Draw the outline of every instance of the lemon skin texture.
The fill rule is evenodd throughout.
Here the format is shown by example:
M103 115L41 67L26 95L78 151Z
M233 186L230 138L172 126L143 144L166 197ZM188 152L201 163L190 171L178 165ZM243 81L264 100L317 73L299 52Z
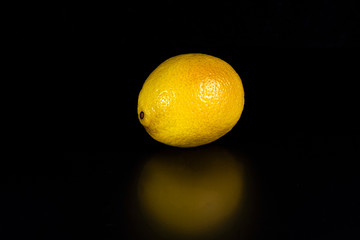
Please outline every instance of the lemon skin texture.
M227 63L219 58L205 54L195 53L177 55L170 58L158 66L147 78L139 94L137 111L139 120L151 137L158 141L168 145L179 147L193 147L207 144L216 140L224 135L234 127L240 118L244 105L244 91L242 82L239 76L233 68Z

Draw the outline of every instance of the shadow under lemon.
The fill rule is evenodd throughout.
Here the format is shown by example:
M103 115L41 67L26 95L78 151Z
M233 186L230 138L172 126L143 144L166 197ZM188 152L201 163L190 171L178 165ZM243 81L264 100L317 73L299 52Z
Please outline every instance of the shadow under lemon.
M143 212L150 223L163 233L172 234L179 236L200 236L212 234L219 232L225 228L239 211L242 204L244 188L244 168L243 163L236 158L225 149L218 147L202 147L193 149L172 149L152 155L145 163L140 175L138 185L138 195L140 204Z

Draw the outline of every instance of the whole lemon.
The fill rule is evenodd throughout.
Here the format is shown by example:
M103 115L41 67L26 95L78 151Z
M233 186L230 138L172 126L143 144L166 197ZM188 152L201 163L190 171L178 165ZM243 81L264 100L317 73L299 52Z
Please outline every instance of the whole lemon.
M205 54L195 53L185 54L172 57L161 64L150 74L143 85L138 98L138 106L137 110L139 120L151 137L158 141L168 145L180 147L193 147L206 144L214 141L223 136L233 128L240 118L244 105L244 91L241 79L234 69L226 62L216 57Z

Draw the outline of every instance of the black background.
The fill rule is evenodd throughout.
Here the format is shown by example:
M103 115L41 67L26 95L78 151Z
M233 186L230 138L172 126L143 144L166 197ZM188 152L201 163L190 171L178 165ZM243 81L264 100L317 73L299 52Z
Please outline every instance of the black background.
M9 239L74 239L85 238L108 239L159 239L151 230L140 227L138 218L133 213L135 197L133 193L142 164L154 153L173 149L151 139L138 121L136 111L138 94L145 79L161 62L177 54L199 52L217 56L232 65L242 79L245 91L245 106L241 119L231 132L207 147L220 146L227 149L236 156L245 156L254 189L254 205L248 232L244 235L239 224L221 239L357 239L359 221L358 172L356 166L360 153L358 83L359 78L358 63L359 25L357 10L354 6L338 1L304 1L299 3L278 0L270 2L249 1L205 3L177 1L119 3L113 4L98 3L68 4L47 9L39 7L41 15L30 13L25 7L14 12L14 39L28 47L38 46L45 50L44 61L47 65L36 68L46 80L45 93L50 96L49 105L42 110L52 113L46 119L50 136L49 143L61 150L47 153L44 149L28 155L29 161L14 158L11 170L6 170L2 199L0 232Z

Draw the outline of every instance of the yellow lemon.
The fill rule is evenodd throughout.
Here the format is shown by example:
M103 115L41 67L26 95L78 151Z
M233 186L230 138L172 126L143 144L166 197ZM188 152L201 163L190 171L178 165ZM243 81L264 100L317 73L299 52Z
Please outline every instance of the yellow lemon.
M195 53L193 54L183 54L170 58L158 66L149 76L143 85L138 98L138 107L137 111L139 120L151 137L158 141L168 145L180 147L193 147L206 144L216 140L224 135L232 129L238 121L241 115L244 105L244 90L240 77L232 67L224 61L216 57L204 54Z

